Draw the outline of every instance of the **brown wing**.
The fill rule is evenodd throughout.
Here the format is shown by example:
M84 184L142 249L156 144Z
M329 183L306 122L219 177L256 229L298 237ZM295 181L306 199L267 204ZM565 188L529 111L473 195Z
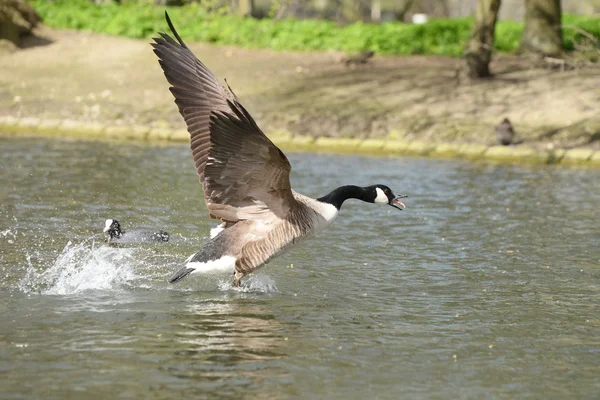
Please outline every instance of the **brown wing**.
M292 194L289 178L291 167L285 155L263 133L232 91L223 88L209 69L195 57L178 35L167 15L167 21L179 44L167 34L161 32L152 45L167 79L171 85L170 89L190 132L192 156L204 190L205 198L211 217L231 222L259 217L263 213L270 211L283 219L297 203Z

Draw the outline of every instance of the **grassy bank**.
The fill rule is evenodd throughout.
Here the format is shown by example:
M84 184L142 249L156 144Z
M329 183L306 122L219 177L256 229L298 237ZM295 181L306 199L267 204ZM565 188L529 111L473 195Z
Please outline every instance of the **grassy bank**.
M359 22L344 26L340 26L333 22L320 20L300 20L242 19L231 15L209 14L195 3L182 7L169 7L168 10L181 36L190 41L198 41L258 48L268 48L278 50L340 50L350 52L370 49L381 54L406 55L416 54L458 56L462 54L472 26L472 18L444 19L435 20L423 25L388 23L378 25ZM96 5L86 0L59 0L52 2L45 0L34 0L30 3L36 8L48 25L58 28L78 29L136 38L150 38L158 31L164 31L168 29L164 20L164 7L156 7L146 3L139 4L135 3ZM600 39L600 19L568 15L563 17L565 49L572 50L578 42L586 39L581 30ZM522 23L511 21L500 21L497 26L495 46L497 50L511 52L516 50L523 30Z

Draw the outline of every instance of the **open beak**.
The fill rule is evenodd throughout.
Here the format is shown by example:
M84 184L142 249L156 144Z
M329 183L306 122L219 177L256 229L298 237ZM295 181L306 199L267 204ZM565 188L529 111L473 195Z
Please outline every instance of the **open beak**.
M400 199L402 199L408 197L407 195L400 195L396 197L391 201L390 206L400 210L402 210L407 207L406 206Z

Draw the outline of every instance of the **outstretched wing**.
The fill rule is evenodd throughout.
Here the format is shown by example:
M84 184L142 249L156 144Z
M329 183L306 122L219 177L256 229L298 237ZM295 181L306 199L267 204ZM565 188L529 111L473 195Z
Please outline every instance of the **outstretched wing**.
M192 154L197 173L204 190L205 198L211 217L231 222L247 219L260 218L262 214L271 212L284 219L297 204L292 193L289 178L291 167L284 153L266 137L232 91L223 87L208 68L197 59L181 39L165 12L169 26L177 41L162 32L152 45L167 79L171 86L170 90L190 133Z

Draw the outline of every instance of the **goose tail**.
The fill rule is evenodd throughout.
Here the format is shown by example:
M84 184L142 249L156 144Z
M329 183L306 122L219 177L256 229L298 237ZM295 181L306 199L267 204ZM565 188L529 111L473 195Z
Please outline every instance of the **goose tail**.
M169 279L169 283L173 283L177 282L181 280L194 271L195 271L195 268L191 268L186 266L184 266L172 275Z

